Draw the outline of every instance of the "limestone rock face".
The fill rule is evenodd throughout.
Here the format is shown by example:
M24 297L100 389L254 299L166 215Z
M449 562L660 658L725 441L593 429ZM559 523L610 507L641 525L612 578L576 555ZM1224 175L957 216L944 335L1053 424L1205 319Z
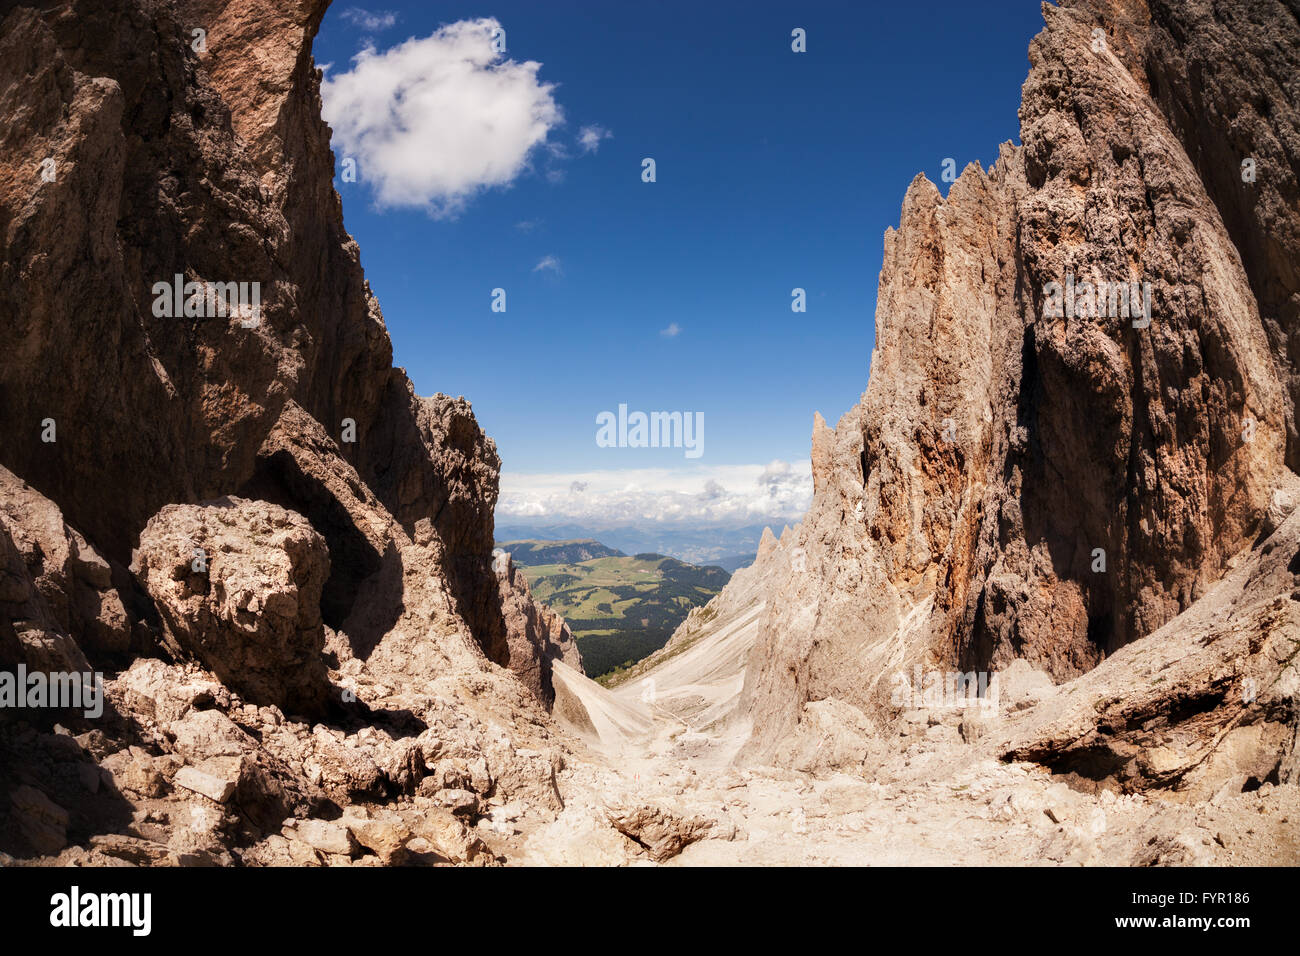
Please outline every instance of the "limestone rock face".
M52 9L13 5L0 22L0 91L5 91L4 175L0 177L0 221L5 229L0 294L15 360L0 367L5 466L57 502L69 521L114 560L126 563L142 526L167 503L207 501L235 492L256 476L261 446L291 403L321 426L362 481L409 532L426 519L443 542L443 571L475 636L500 629L490 561L499 460L464 399L418 397L393 358L382 315L360 269L359 250L344 229L310 44L327 4L185 2L161 7L135 2L101 11L93 0L70 1ZM183 282L257 282L261 310L255 324L234 316L172 315L154 287L180 275ZM192 48L195 29L206 31L203 51ZM53 180L40 178L45 158L53 160Z
M549 707L554 703L556 693L551 674L551 661L558 659L578 671L582 671L582 660L577 641L564 619L544 605L534 602L526 579L506 552L497 552L494 568L503 600L502 605L509 654L508 665L532 692Z
M1249 792L1265 783L1300 784L1300 740L1297 731L1300 672L1294 664L1300 645L1300 602L1293 597L1300 582L1300 513L1293 513L1267 541L1249 555L1193 607L1147 638L1127 646L1031 712L997 741L1004 759L1028 760L1047 766L1082 788L1097 787L1129 792L1150 789L1174 790L1184 797L1208 799L1221 792Z
M1272 358L1287 391L1287 465L1300 473L1295 411L1300 399L1300 337L1300 171L1300 29L1293 6L1283 2L1214 4L1199 0L1187 3L1161 0L1151 3L1148 15L1102 7L1102 15L1132 21L1132 39L1114 52L1138 76L1145 74L1147 90L1192 162L1242 260L1269 341ZM1245 160L1253 160L1253 182L1243 182Z
M114 582L125 580L122 567L115 566L64 521L58 507L6 470L0 467L0 519L59 628L87 648L109 652L125 652L131 645L131 622L126 605Z
M0 196L4 243L0 285L9 355L1 370L5 464L60 505L71 524L125 563L137 531L164 503L217 497L229 488L230 477L250 471L263 434L296 384L304 360L291 346L297 321L293 284L274 249L288 238L288 224L265 196L256 171L230 127L231 108L201 75L173 5L67 3L54 9L10 4L0 24L0 88L6 117ZM155 306L154 284L173 281L178 273L192 280L260 282L261 325L247 329L234 317L190 318ZM54 426L53 441L41 441L45 421Z
M492 661L505 663L501 603L490 558L500 459L463 399L418 397L393 357L382 314L362 275L357 246L345 232L310 44L327 4L321 0L300 4L186 2L161 6L133 3L100 12L92 0L48 8L12 4L0 22L0 90L7 96L0 215L5 231L0 289L13 361L0 366L5 465L56 501L69 522L109 560L126 564L145 523L167 503L193 503L238 493L264 478L271 436L311 422L356 476L356 484L412 537L425 522L453 611ZM165 287L180 282L255 282L260 289L258 318L176 313ZM326 617L350 600L342 591L376 569L336 559L338 577L325 588ZM297 485L321 514L325 498L307 482Z
M57 506L0 466L0 667L11 669L20 663L43 672L87 672L91 669L82 648L119 653L130 645L132 622L113 580L126 577L123 569L113 566L80 535L66 524Z
M992 563L991 575L1014 573L1045 597L1011 603L1044 610L1077 601L1087 640L1105 654L1158 628L1201 596L1222 575L1230 558L1255 537L1286 453L1287 393L1280 378L1261 311L1219 208L1149 89L1144 69L1126 66L1110 49L1095 54L1089 41L1095 15L1082 5L1048 15L1048 28L1034 41L1021 115L1027 195L1020 204L1020 255L1031 293L1030 350L1019 387L1027 443L1018 490L1026 546L1045 541L1054 580L1031 568L1031 557ZM1151 326L1111 318L1045 319L1042 289L1069 276L1151 283ZM967 658L998 660L999 648L1016 644L1014 624L981 621L979 609L968 604L966 615L973 629ZM1249 3L1223 8L1227 29L1248 16ZM1111 32L1125 34L1130 11L1121 9ZM1091 570L1099 547L1107 556L1105 573ZM1240 181L1240 161L1233 163L1241 193L1253 187Z
M1020 172L1006 154L990 176L972 165L955 184L946 202L929 182L918 176L906 194L899 231L887 231L870 386L861 403L831 431L818 417L814 422L814 499L806 519L781 542L790 559L773 582L746 687L758 730L755 745L771 746L796 731L806 702L832 696L863 708L888 693L893 673L928 651L930 620L948 560L969 556L986 495L977 469L990 458L987 420L998 394L995 370L999 356L1018 358L1018 343L999 340L997 317L1011 307L998 304L999 262L1011 271L1010 220L1002 221L1010 183Z
M744 691L756 730L741 758L771 760L788 753L812 702L835 699L874 719L892 720L891 681L921 670L997 671L1022 658L1060 682L1079 676L1188 611L1264 536L1278 527L1295 465L1297 282L1297 65L1300 25L1284 4L1079 0L1043 8L1047 28L1033 41L1020 112L1021 146L1004 145L992 169L970 165L944 196L921 175L906 190L898 229L886 232L868 391L831 431L817 415L813 428L814 501L795 542L802 560L774 581Z
M319 599L330 568L326 542L303 517L268 502L255 502L231 497L200 505L168 505L146 525L132 567L154 600L163 619L168 640L178 654L191 654L229 687L257 705L275 705L290 713L320 714L330 693L323 657L324 635Z
M68 0L4 5L0 21L0 352L0 666L109 672L107 713L98 725L71 720L78 747L42 719L29 728L0 719L0 761L69 813L68 842L77 862L320 863L331 854L282 829L284 817L317 815L326 802L415 800L433 808L438 789L472 792L471 807L518 798L548 808L560 805L554 776L565 760L545 721L544 659L572 644L563 623L493 572L491 546L501 460L464 398L418 396L404 371L392 366L392 345L343 219L311 45L328 3ZM405 853L385 836L351 848L359 859L428 862L492 859L470 832ZM210 309L203 283L245 283L249 310ZM13 800L0 793L0 847L32 855L32 842L3 819ZM421 797L417 788L432 776L444 785Z

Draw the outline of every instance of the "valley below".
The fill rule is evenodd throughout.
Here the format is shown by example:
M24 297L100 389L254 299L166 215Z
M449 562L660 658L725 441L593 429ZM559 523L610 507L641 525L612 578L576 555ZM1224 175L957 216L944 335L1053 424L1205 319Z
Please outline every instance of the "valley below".
M506 542L498 544L521 568L535 597L563 616L578 643L587 677L608 680L663 646L692 607L702 606L723 588L730 576L718 567L697 567L658 554L625 555L589 539L563 542Z

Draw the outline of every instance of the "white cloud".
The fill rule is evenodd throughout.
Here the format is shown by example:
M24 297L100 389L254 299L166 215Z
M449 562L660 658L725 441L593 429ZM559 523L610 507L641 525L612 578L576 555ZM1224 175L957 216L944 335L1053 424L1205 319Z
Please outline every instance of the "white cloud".
M510 184L529 167L530 156L564 117L552 94L555 86L538 81L539 62L506 60L493 50L493 35L502 27L493 17L446 24L428 37L411 39L380 53L370 44L353 58L350 71L326 77L322 84L325 120L333 127L335 150L358 159L362 179L371 183L378 207L424 207L433 217L455 217L480 190Z
M501 491L496 513L498 522L522 519L542 519L558 522L576 522L596 526L627 524L670 526L737 526L777 520L793 523L801 520L812 499L811 467L808 461L792 464L775 460L767 465L741 465L675 469L663 468L612 470L571 473L528 474L504 473L501 477Z
M675 337L680 334L681 330L680 326L674 322L667 327L659 331L661 335L667 337Z
M763 485L778 485L788 480L794 472L790 463L777 459L771 462L764 467L758 478L758 482Z
M375 32L388 29L395 25L397 18L397 13L389 11L368 11L361 8L351 7L342 11L341 16L344 20L358 27L365 32Z
M540 225L541 220L521 220L515 224L515 228L522 232L529 232L536 228Z
M582 126L579 132L578 141L584 153L591 153L597 151L602 140L612 138L612 133L607 129L596 124Z
M561 272L561 264L559 258L550 254L542 258L533 268L532 272L550 271L560 275Z

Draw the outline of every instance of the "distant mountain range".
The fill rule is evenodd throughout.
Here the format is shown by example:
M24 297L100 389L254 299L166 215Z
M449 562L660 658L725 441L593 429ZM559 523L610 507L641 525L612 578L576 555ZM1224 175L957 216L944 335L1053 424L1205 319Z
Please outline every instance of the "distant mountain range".
M729 571L752 562L766 524L755 524L738 527L666 528L647 528L624 526L605 528L568 523L552 525L530 524L509 520L496 526L497 540L563 542L577 540L595 540L624 554L653 553L672 557L696 565L718 565ZM783 525L778 519L769 524L779 537Z
M742 568L747 567L754 563L756 554L752 552L747 554L733 555L721 558L709 563L713 566L721 567L729 573L733 573Z
M578 641L587 675L596 679L639 661L664 645L692 607L705 605L727 582L731 574L717 566L698 567L658 553L640 553L630 556L590 539L554 541L527 540L499 542L497 547L510 553L515 564L523 571L535 598L564 616Z
M566 541L532 540L520 540L498 543L497 547L509 552L515 564L522 567L566 563L574 564L600 557L625 557L624 553L592 539L579 539Z

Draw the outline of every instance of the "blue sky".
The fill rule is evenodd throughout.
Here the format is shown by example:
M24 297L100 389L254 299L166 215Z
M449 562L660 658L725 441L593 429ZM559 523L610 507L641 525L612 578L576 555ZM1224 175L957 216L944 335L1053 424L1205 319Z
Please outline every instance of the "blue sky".
M327 14L314 53L327 68L326 115L335 131L336 160L359 154L358 182L335 181L401 364L421 391L466 396L503 457L503 506L521 515L701 520L803 508L813 410L834 422L866 388L884 230L897 222L904 189L919 170L939 183L943 160L993 162L1000 142L1018 139L1017 112L1029 41L1042 25L1037 2L907 4L731 2L582 3L494 2L348 4L342 0ZM704 455L692 461L679 449L597 447L595 416L624 402L633 410L703 413ZM504 30L505 53L491 62L473 59L487 18ZM794 287L807 289L807 314L790 311ZM807 53L791 51L791 30L806 30ZM641 182L644 157L655 158L657 182ZM506 289L506 312L490 311L494 288ZM373 48L366 69L353 58L365 46Z

